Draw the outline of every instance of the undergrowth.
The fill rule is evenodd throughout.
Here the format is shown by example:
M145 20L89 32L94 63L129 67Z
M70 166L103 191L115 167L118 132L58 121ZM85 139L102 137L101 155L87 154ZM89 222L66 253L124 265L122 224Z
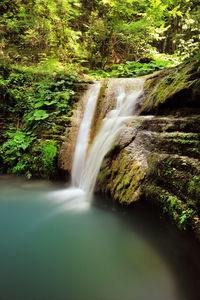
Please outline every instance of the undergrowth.
M166 68L172 67L175 63L174 61L166 60L168 61L162 60L152 60L148 63L146 63L131 61L130 61L125 62L127 63L115 64L110 67L108 67L104 70L100 69L92 70L88 70L88 75L98 79L99 78L133 78L135 77L147 75L152 73L156 71L162 70Z
M61 142L61 137L69 122L69 118L72 113L72 109L75 98L74 83L82 81L76 75L68 73L64 70L52 69L44 72L27 68L17 66L7 65L1 62L0 67L0 112L1 126L0 131L1 135L0 142L0 173L6 173L25 174L29 179L32 175L49 178L57 176L57 161L58 148ZM61 118L65 116L64 122Z

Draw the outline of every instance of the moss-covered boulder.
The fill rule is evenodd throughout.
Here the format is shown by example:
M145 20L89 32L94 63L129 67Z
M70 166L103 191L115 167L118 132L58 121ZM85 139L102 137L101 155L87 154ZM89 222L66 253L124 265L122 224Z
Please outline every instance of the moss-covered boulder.
M127 205L134 202L143 200L148 201L154 205L160 207L162 213L169 217L180 229L193 231L200 240L200 97L199 72L200 68L198 63L190 63L172 69L163 71L151 76L147 76L143 95L140 102L139 111L140 116L133 117L132 120L127 121L124 129L116 143L104 159L96 185L96 191L110 196L122 204Z
M144 94L142 99L141 104L140 114L156 114L160 115L162 114L166 115L171 114L187 115L193 113L200 113L200 63L196 63L192 63L182 64L182 65L156 73L157 74L148 76L144 88Z

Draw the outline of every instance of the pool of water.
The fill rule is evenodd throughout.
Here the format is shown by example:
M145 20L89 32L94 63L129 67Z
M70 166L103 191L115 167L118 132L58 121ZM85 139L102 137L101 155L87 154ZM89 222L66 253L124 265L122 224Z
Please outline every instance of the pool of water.
M132 210L116 209L99 197L93 200L93 204L89 205L81 191L63 189L63 187L43 181L26 181L14 178L0 177L0 300L7 300L194 300L199 299L200 285L199 279L200 267L198 254L199 248L191 238L178 233L174 227L159 219L158 215L150 208L146 206L141 206Z

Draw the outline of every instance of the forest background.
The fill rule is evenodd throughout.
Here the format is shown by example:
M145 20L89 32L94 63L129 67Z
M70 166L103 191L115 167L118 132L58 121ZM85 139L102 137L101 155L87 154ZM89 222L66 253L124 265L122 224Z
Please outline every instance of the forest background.
M100 68L105 70L116 64L130 62L148 62L152 59L161 58L165 55L172 55L175 61L178 57L184 59L199 51L200 29L200 6L198 0L82 0L29 0L2 0L0 4L1 17L0 22L0 52L1 58L6 58L14 63L18 62L27 65L38 63L44 63L51 60L52 65L56 61L69 66L69 70L84 71Z

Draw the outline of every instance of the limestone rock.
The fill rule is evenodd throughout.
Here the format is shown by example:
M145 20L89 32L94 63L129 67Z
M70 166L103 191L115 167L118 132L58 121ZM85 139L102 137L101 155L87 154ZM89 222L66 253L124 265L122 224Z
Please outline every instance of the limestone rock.
M129 204L142 199L160 207L161 211L169 217L179 228L193 231L200 240L200 94L199 71L199 64L186 64L174 69L166 70L150 76L146 78L145 90L138 109L140 116L131 118L127 121L124 129L113 147L104 159L96 185L96 192L100 192L110 196L114 199L122 204Z

